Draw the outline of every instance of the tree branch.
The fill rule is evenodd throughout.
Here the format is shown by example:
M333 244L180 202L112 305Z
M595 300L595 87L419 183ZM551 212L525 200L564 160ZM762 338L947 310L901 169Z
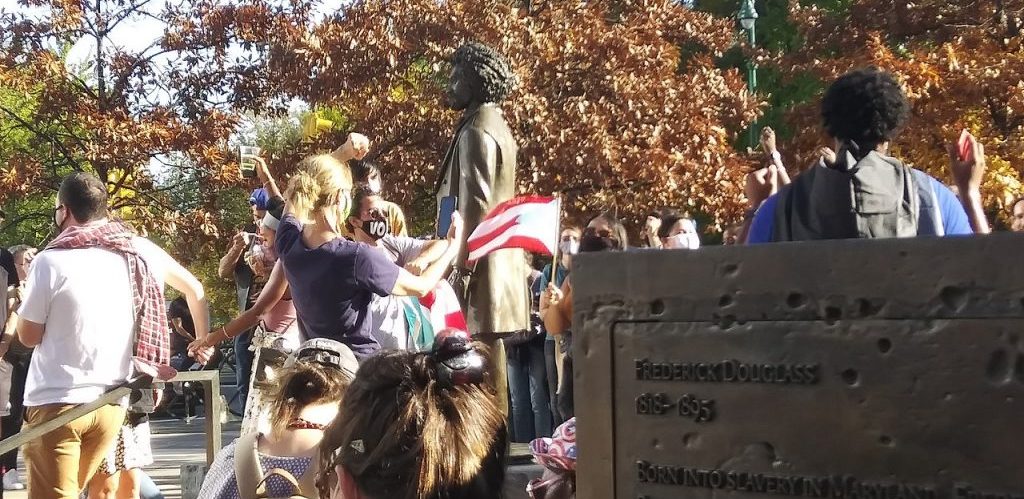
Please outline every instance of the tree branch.
M10 220L5 222L0 231L6 232L8 230L13 227L17 227L21 223L30 220L37 219L41 219L45 220L51 217L53 213L37 212L32 212L26 214L20 215Z
M138 59L119 76L112 90L114 95L121 95L128 80L134 72L144 64L151 62L157 56L177 51L174 49L164 49L148 55L144 55L146 51L159 46L159 40L142 51Z
M74 160L74 156L65 148L64 144L47 134L39 130L23 119L16 113L0 105L0 111L2 111L20 124L34 134L45 139L60 150L73 168L77 171L82 171L81 166Z
M132 15L145 13L139 10L153 0L144 0L140 3L131 5L127 7L115 16L112 21L107 24L105 31L108 34L113 31L115 27L125 20L131 18Z

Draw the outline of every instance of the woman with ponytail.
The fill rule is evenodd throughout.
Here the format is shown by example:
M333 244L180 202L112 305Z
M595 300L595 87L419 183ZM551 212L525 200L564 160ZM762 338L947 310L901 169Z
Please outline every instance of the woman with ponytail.
M448 244L443 254L429 265L418 275L414 275L389 260L382 252L367 245L342 238L343 228L351 208L352 175L345 163L348 159L363 159L368 149L366 138L352 133L347 143L332 155L317 155L303 160L289 184L285 214L277 233L276 246L292 295L299 321L307 338L329 338L347 344L359 359L365 359L381 349L371 333L370 304L373 295L423 296L432 291L460 250L462 225L457 215L453 215L454 230L448 234Z
M316 498L315 480L320 468L319 463L318 446L324 434L324 429L336 418L341 401L358 368L358 363L350 349L338 342L324 339L307 340L286 362L272 402L272 428L268 433L257 432L240 437L219 452L205 479L198 497L206 499L254 499L261 484L265 480L265 497L291 497L295 494Z
M467 333L445 329L437 337L430 352L387 352L369 359L362 364L341 405L339 416L325 433L320 452L322 466L317 485L321 497L335 499L495 499L502 497L507 439L505 418L498 408L494 393L485 384L486 361L482 346L471 342Z

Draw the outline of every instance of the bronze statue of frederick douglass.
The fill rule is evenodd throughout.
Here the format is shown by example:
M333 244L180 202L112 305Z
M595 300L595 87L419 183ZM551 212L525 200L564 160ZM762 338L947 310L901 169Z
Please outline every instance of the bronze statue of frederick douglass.
M445 197L454 197L457 208L463 219L467 238L492 208L514 196L516 191L516 142L499 106L513 88L516 77L505 58L490 47L477 43L467 43L456 51L447 92L447 103L450 108L463 112L443 162L435 188L439 206ZM474 263L467 263L468 250L464 240L462 250L455 262L453 281L465 311L470 333L491 347L493 380L501 407L507 413L506 356L500 337L530 329L530 298L527 281L528 270L522 249L498 250Z

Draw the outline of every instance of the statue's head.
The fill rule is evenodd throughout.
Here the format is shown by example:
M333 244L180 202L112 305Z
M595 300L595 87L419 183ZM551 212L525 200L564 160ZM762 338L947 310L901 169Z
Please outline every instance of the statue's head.
M472 105L486 102L501 103L511 91L515 83L515 76L510 66L504 57L493 49L483 44L472 42L461 46L454 54L452 71L447 91L448 106L456 110L463 110Z

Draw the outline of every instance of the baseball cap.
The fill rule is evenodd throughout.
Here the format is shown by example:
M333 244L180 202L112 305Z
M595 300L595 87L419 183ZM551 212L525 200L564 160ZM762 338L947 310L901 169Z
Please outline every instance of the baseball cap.
M258 188L253 190L249 198L250 205L254 205L258 210L267 210L270 197L265 188Z
M535 439L529 443L531 452L537 461L544 466L551 469L565 471L575 471L577 458L576 439L576 418L573 417L558 427L550 438L544 437Z
M314 362L329 366L337 367L349 376L354 377L359 365L355 356L348 346L337 341L325 338L315 338L303 342L297 350L291 354L285 362L284 367L288 368L293 366L299 361Z

